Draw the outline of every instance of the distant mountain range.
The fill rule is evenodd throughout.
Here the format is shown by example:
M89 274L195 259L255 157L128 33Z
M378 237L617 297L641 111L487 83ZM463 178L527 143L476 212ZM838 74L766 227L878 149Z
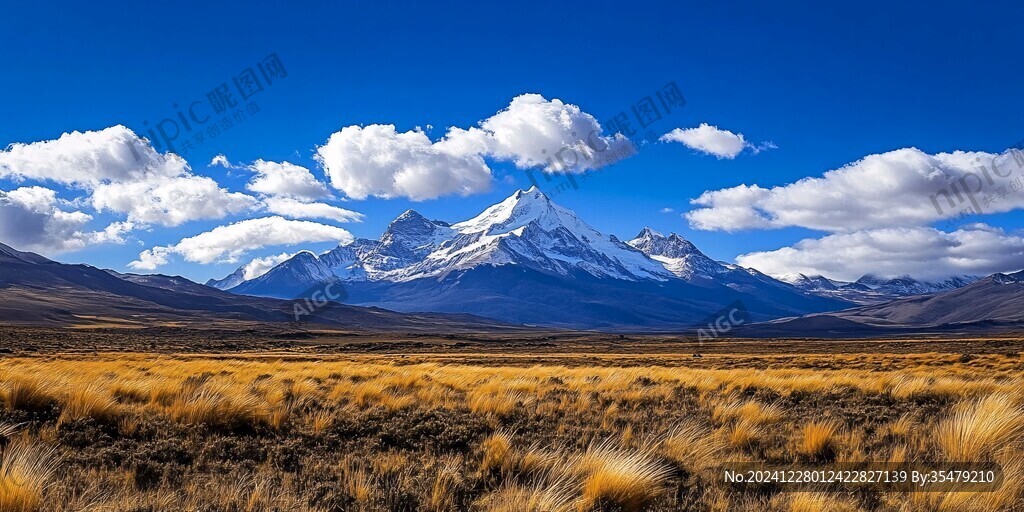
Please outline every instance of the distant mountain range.
M359 239L320 255L302 252L254 279L244 280L242 270L206 284L240 294L290 299L326 283L341 283L349 294L346 303L409 312L426 311L473 314L512 323L577 328L614 328L671 329L691 326L732 302L743 301L752 318L761 320L839 309L853 305L844 299L813 294L758 272L717 262L700 252L693 244L675 234L665 236L645 227L636 238L625 242L600 232L535 189L519 191L471 219L453 224L427 219L411 209L393 220L379 240Z
M188 322L294 322L296 307L309 306L303 298L328 287L341 292L338 299L314 310L301 321L360 330L453 332L514 330L516 325L627 331L689 331L729 306L740 302L750 321L729 335L842 337L905 333L1019 329L1024 323L1019 305L1024 301L1024 273L956 277L935 283L906 278L882 279L869 275L850 283L796 273L776 279L755 270L715 261L677 234L664 235L646 227L628 242L601 233L535 189L520 191L469 220L453 224L427 219L410 209L392 222L379 240L361 239L319 255L304 251L250 280L243 269L203 286L178 276L123 274L86 265L67 265L0 244L0 323L11 324L144 326Z
M21 252L0 243L0 323L7 325L121 327L147 327L188 323L194 325L269 323L289 323L295 321L296 308L305 308L302 321L354 331L450 332L506 331L515 327L468 315L425 314L421 315L401 314L385 310L352 306L330 302L311 309L306 302L241 296L199 284L178 276L122 274L85 265L72 265L55 262L33 253Z
M945 280L928 282L918 280L905 276L889 279L880 278L870 274L863 276L855 282L848 282L832 280L819 275L808 276L799 273L779 276L780 280L790 284L806 292L825 297L830 297L860 304L875 304L906 296L939 293L956 289L979 280L980 276L967 275L952 277Z
M734 333L739 336L752 336L867 337L880 335L1001 332L1024 329L1024 271L1011 274L995 274L955 289L931 295L919 295L897 299L883 303L858 307L841 311L780 320L742 327Z

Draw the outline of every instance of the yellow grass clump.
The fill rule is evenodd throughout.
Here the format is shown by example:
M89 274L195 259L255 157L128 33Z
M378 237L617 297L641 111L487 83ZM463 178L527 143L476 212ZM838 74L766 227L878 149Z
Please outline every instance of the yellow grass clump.
M940 422L935 428L934 439L942 455L946 460L956 462L967 462L983 460L992 460L1000 450L1010 448L1024 437L1024 411L1009 395L993 395L974 401L958 404L951 415Z
M112 397L96 386L92 386L70 391L63 403L61 415L57 423L58 426L68 421L90 418L103 422L111 422L116 421L120 413L118 404L113 401Z
M583 476L583 487L582 502L586 507L611 506L627 512L638 511L660 496L672 469L649 453L616 449L608 444L603 443L591 447L585 452L577 463L576 468Z
M807 459L814 461L825 461L833 459L837 451L837 435L840 431L840 426L834 422L827 421L812 421L806 424L799 430L796 442L796 452Z
M56 395L44 384L37 380L29 378L16 378L8 382L7 389L3 396L4 404L8 409L32 412L40 412L48 409L58 402Z
M42 510L44 493L57 470L58 460L56 453L52 448L45 448L28 442L13 442L5 448L0 458L0 510L7 512L34 512Z

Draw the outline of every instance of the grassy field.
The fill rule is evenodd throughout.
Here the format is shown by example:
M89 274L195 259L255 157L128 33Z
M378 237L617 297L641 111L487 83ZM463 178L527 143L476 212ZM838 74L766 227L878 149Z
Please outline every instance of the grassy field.
M13 353L0 360L0 511L299 510L557 511L782 510L1014 510L1024 500L1024 360L1002 340L998 352L983 343L949 346L919 341L911 351L881 342L829 353L799 342L773 342L798 349L766 353L763 343L707 346L697 358L694 345L664 346L547 348L537 354L501 349L423 347L417 353L317 353L307 350L254 351L250 353L90 352ZM719 466L724 462L819 463L926 461L998 461L1005 473L1005 482L993 492L909 492L870 488L848 491L783 492L772 485L744 489L724 484Z

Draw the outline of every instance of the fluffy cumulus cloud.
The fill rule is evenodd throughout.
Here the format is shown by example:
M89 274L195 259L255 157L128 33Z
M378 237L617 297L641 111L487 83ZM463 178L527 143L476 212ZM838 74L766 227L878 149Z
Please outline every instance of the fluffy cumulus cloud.
M103 130L65 133L56 140L12 144L0 152L0 178L28 179L47 181L89 189L101 183L140 180L152 175L175 176L187 171L186 161L174 154L163 155L154 150L149 143L124 126L118 125Z
M286 197L269 197L264 200L265 208L271 213L290 218L301 219L324 219L342 223L347 222L361 222L364 218L363 214L350 210L319 202L304 202Z
M91 197L92 206L100 211L106 210L126 214L130 222L148 225L177 226L193 220L206 219L219 219L229 215L245 211L257 205L256 199L243 193L229 192L211 178L192 175L170 177L152 176L145 180L111 183L97 186Z
M538 94L525 94L514 98L507 108L480 122L479 126L468 129L451 128L440 144L456 152L485 154L495 159L513 161L518 168L540 168L549 172L582 172L599 166L595 153L623 149L632 144L621 134L605 134L597 119L575 106L556 99L548 100Z
M273 246L285 246L306 243L322 242L349 243L354 239L349 232L341 228L309 221L292 220L277 216L244 220L231 224L217 227L209 231L184 239L173 245L155 247L142 252L137 260L130 263L129 267L139 270L152 270L167 263L172 255L179 255L187 261L204 264L219 262L235 263L247 252Z
M85 193L83 201L98 211L110 211L126 215L129 223L140 226L151 225L174 226L193 220L216 219L251 208L257 204L255 198L223 189L212 179L194 175L186 161L176 154L160 154L146 140L125 127L118 125L101 130L66 133L56 140L13 144L0 152L0 178L58 183Z
M491 170L479 154L463 154L433 143L423 131L398 132L394 125L370 125L365 127L349 126L331 135L326 144L317 148L317 158L326 171L332 185L353 199L364 199L370 196L386 198L405 197L415 200L425 200L452 194L467 195L484 192L490 189L492 178Z
M852 281L868 273L889 277L908 275L920 279L939 279L955 275L986 275L997 272L1008 272L1024 269L1024 238L981 224L975 224L950 232L924 227L902 228L885 228L829 235L819 239L806 239L790 247L741 255L736 260L740 265L754 268L771 275L779 275L798 272L809 275L818 274L835 279Z
M330 196L326 185L317 180L307 168L286 162L275 162L258 160L247 167L255 174L246 187L250 191L263 194L310 201Z
M771 142L766 142L756 146L747 141L743 134L733 132L710 125L706 123L702 123L696 128L681 129L677 128L658 139L664 142L676 142L703 153L714 156L720 159L733 159L745 150L749 150L755 154L767 149L776 148Z
M50 255L81 249L90 245L109 242L124 243L123 235L133 227L130 223L116 222L99 231L90 231L86 227L94 217L81 211L65 211L54 190L36 186L0 191L0 241L11 245L18 249L32 251Z
M811 177L786 185L768 188L743 185L704 193L692 202L699 207L685 215L694 228L706 230L726 230L778 228L796 226L832 232L848 232L888 227L916 227L957 216L968 207L983 213L1006 212L1024 207L1024 191L1013 191L1010 184L1016 177L1024 175L1024 159L1018 151L999 154L960 151L930 155L915 148L907 148L869 156L819 177Z
M249 280L254 279L263 275L278 265L294 257L297 253L282 253L277 255L273 255L261 258L255 258L244 266L243 274L244 280Z
M468 129L452 127L441 140L433 141L420 129L399 133L393 125L348 126L333 134L324 145L317 148L317 158L326 171L332 186L357 200L372 196L387 198L406 197L415 200L431 199L451 194L468 195L490 190L493 175L485 159L510 161L520 168L538 168L548 171L580 172L600 167L599 152L628 150L631 143L620 134L606 134L594 117L575 106L556 99L548 100L538 94L526 94L514 98L508 107Z

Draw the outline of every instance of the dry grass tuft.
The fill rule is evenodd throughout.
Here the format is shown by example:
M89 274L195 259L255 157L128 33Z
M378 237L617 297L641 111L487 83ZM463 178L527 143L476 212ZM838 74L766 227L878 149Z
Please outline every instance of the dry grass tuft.
M841 427L833 421L813 421L806 424L799 432L796 442L796 453L812 461L828 461L833 459L837 452L837 435L840 431Z
M627 512L639 511L660 496L669 477L672 473L672 469L648 452L624 451L603 443L588 449L577 462L576 468L583 476L583 489L582 502L585 507L611 506Z
M761 441L765 433L764 428L748 421L739 421L726 426L720 432L730 445L736 448L746 450L753 450Z
M502 430L495 432L481 442L481 448L483 455L480 466L480 472L485 475L489 475L500 470L509 468L512 461L512 433Z
M271 418L265 406L258 398L244 390L223 385L217 386L204 384L189 390L184 390L182 394L175 398L166 409L169 417L174 421L186 424L205 424L209 426L224 428L238 428L270 423Z
M57 423L58 426L68 421L90 418L107 423L114 423L120 417L120 408L106 392L98 387L94 386L71 391L64 401L61 415Z
M983 460L993 460L1000 450L1010 447L1021 440L1024 435L1024 411L1008 395L993 395L975 401L958 404L951 415L940 422L935 428L934 439L943 456L949 461L964 462Z
M36 380L28 378L18 378L8 383L7 391L4 395L4 404L8 409L32 412L40 412L48 410L58 402L57 397L43 384Z
M678 463L690 473L701 473L712 469L723 461L727 454L731 451L728 445L718 436L714 436L710 428L693 421L689 421L675 427L665 439L661 449L666 457Z
M34 512L42 510L44 494L57 470L59 461L54 450L25 442L15 442L7 447L0 458L0 510L7 512Z

